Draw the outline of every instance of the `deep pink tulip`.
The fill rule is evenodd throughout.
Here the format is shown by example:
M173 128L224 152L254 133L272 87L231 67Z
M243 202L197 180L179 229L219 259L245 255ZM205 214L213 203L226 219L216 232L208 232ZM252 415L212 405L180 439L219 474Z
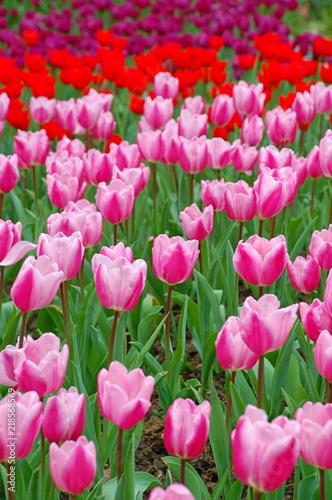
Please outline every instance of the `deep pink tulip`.
M285 343L297 317L298 303L279 310L280 303L277 297L271 294L264 294L257 302L253 297L249 297L245 300L240 315L242 330L242 336L243 340L251 350L260 356L278 349Z
M55 173L51 175L49 174L46 176L47 190L50 201L58 208L64 208L71 201L76 202L81 199L84 195L87 187L86 183L81 183L79 179L75 175L74 177L70 172L64 172L60 174Z
M207 148L207 165L211 168L216 169L220 169L225 167L232 162L234 147L229 142L224 140L221 138L215 138L206 140Z
M174 77L168 72L159 72L154 77L154 85L153 89L156 96L160 96L165 99L169 98L170 99L174 99L177 97L179 90L179 82L178 78Z
M95 124L91 130L93 137L99 140L108 141L112 136L114 132L116 125L113 115L110 111L106 112L101 112Z
M280 235L270 240L253 235L245 243L241 240L238 244L233 257L233 263L236 271L244 280L253 285L260 286L267 286L273 284L280 276L284 269L289 258L287 252L286 241L284 236Z
M81 98L77 99L76 104L77 116L77 120L80 125L84 128L89 130L94 127L99 117L103 110L104 103L103 99L94 95L86 95Z
M307 163L307 159L304 157L298 157L294 159L294 160L291 167L293 171L293 172L297 174L297 183L298 187L302 185L306 180L308 178Z
M142 163L139 167L135 168L127 168L121 171L116 167L114 167L112 179L118 179L122 180L125 184L133 186L134 190L134 197L137 198L142 190L147 186L150 176L150 168L146 166Z
M40 430L42 419L43 406L37 393L33 391L22 394L13 390L0 401L0 461L5 463L9 458L9 464L14 464L16 459L22 459L28 455ZM11 418L13 419L13 424L9 423ZM15 428L14 435L8 433L13 432ZM14 460L11 463L10 459Z
M31 97L29 104L29 111L31 116L33 120L40 124L48 122L52 120L54 116L56 103L55 99L49 99L43 96L38 97Z
M86 398L85 394L79 394L76 387L70 387L68 391L65 389L60 389L56 395L49 398L46 403L42 424L43 434L49 442L53 442L60 444L67 440L76 440L82 434L85 422L85 412Z
M134 208L134 188L132 185L128 185L120 179L113 179L107 186L105 182L99 183L96 198L96 204L105 219L114 224L117 224L129 218Z
M154 488L150 493L149 500L195 500L195 499L191 492L184 485L180 484L174 483L165 490L159 487Z
M63 279L63 272L59 270L57 264L51 262L48 256L44 255L36 259L33 257L28 257L24 262L15 280L11 289L11 297L16 306L24 313L45 307L53 300Z
M90 486L96 474L96 449L93 441L88 441L85 436L80 436L77 441L66 441L60 447L55 443L51 443L50 448L50 471L52 479L57 488L62 491L77 495L81 494L84 490Z
M22 225L20 221L15 224L8 220L4 221L0 219L0 265L5 267L14 264L20 260L31 250L36 248L36 245L27 241L20 241L21 236L22 232Z
M144 107L144 116L149 126L154 130L161 129L165 126L168 121L172 118L173 112L173 104L172 99L165 99L159 95L152 100L149 96L145 98Z
M250 350L243 340L241 333L242 328L240 318L233 316L227 317L227 319L219 333L215 342L216 350L216 355L219 363L222 368L234 371L243 370L249 370L255 365L259 358L259 355Z
M94 279L99 299L104 307L118 311L128 311L133 309L136 305L143 291L145 284L147 272L147 263L141 259L136 260L132 263L128 261L125 257L121 257L115 260L112 260L106 256L102 259L95 254L92 260L92 265L94 269Z
M265 123L267 131L267 134L270 140L279 147L283 147L292 143L293 143L296 137L297 129L297 116L296 112L290 109L284 110L279 106L267 112L265 118Z
M51 237L49 234L41 233L38 239L37 256L46 255L50 258L51 262L58 265L59 270L63 272L63 281L67 281L73 279L78 274L84 255L84 248L81 232L76 232L67 237L64 233L60 232Z
M65 173L77 178L81 187L84 179L84 164L81 158L75 156L71 156L67 150L63 150L56 153L52 153L47 157L46 162L46 172L51 175L56 174L60 174Z
M86 133L86 129L78 123L77 114L77 109L75 99L71 98L65 101L57 101L55 108L55 119L58 126L72 133L77 134L82 134Z
M9 192L15 187L18 181L19 177L18 162L18 158L16 154L10 156L6 156L0 153L0 194L4 194Z
M24 168L30 168L39 165L43 165L50 150L50 141L44 129L36 132L18 130L17 134L14 138L14 152L18 157L19 167Z
M115 152L116 159L116 163L117 167L121 170L128 168L137 168L140 166L142 158L137 144L130 144L126 141L122 141L118 146Z
M267 175L281 182L282 188L282 192L281 197L286 207L293 202L296 196L299 184L298 180L298 174L296 170L291 167L283 167L276 169L271 169L266 167L261 164L260 167L261 172L259 176ZM267 207L263 207L264 203L262 203L262 207L263 211L266 211ZM270 194L272 195L271 202L273 204L273 190ZM259 193L264 197L264 191ZM270 186L267 182L265 186Z
M58 390L64 382L69 354L69 348L66 344L60 352L60 339L52 333L44 333L41 337L36 340L29 336L26 338L22 348L18 350L14 370L15 378L19 388L24 392L33 390L37 392L40 397Z
M96 149L90 149L87 153L83 155L83 159L84 171L85 178L89 184L96 186L101 182L109 183L111 181L116 161L115 155L108 153L102 153Z
M180 116L178 119L178 126L179 136L182 136L189 140L199 136L206 135L208 127L208 116L205 114L193 114L190 110L186 109L181 111Z
M316 109L315 102L312 96L308 91L304 91L303 93L297 92L291 108L296 114L298 123L302 125L307 124L312 122L316 115Z
M233 98L225 94L219 94L214 100L211 107L210 116L211 122L215 125L221 127L227 125L231 120L234 114L235 110L234 105Z
M326 136L322 138L319 144L319 160L321 169L324 175L325 176L331 178L332 176L332 136L327 136L326 134Z
M145 417L151 405L151 396L154 389L154 378L151 376L145 376L143 371L139 368L133 370L129 372L122 364L117 361L113 361L110 365L108 370L103 369L99 372L97 384L98 396L98 406L103 416L115 424L121 429L130 429Z
M226 215L232 220L239 221L249 221L256 215L256 192L244 181L241 180L235 183L227 182L225 186L224 202Z
M304 404L302 408L297 409L294 419L301 424L300 440L301 444L300 455L304 461L317 467L324 469L332 469L332 404L326 404L324 405L319 402L315 403L309 401Z
M223 178L219 180L207 181L201 180L201 198L205 206L212 205L215 211L223 211L225 207L225 196L226 184Z
M83 142L76 138L77 139L70 140L67 136L63 136L63 138L57 143L56 150L56 154L63 152L61 151L66 151L68 152L68 156L73 156L77 157L82 158L84 153L87 151Z
M314 356L315 365L317 370L319 374L330 382L332 382L332 336L330 332L324 329L319 335L315 346L313 350Z
M4 121L6 118L9 110L10 100L6 92L4 92L0 94L0 121Z
M324 174L321 167L320 162L319 156L320 154L320 150L319 146L315 145L308 155L306 161L307 174L312 178L315 179L319 178L324 177Z
M131 263L135 262L134 261L134 257L132 249L129 247L125 247L124 242L119 242L117 245L108 247L102 247L99 254L94 254L92 261L92 270L95 275L95 273L99 264L105 261L105 255L109 259L114 261L122 257L126 259Z
M303 293L307 294L311 292L316 289L319 283L320 279L320 269L319 265L316 260L309 255L305 258L300 256L298 256L292 264L290 260L287 263L287 270L290 281L293 287L297 290Z
M262 119L258 115L254 115L250 118L246 118L243 122L241 128L241 141L249 146L257 146L261 141L263 137L264 129L264 124Z
M185 210L180 212L179 217L180 215L181 224L186 235L191 239L195 239L201 241L205 239L212 232L214 219L214 212L212 204L205 208L203 212L201 212L196 204L193 204L189 207L185 208Z
M263 109L266 95L263 92L263 84L260 83L256 85L248 83L244 81L239 81L233 88L233 101L235 109L239 114L241 116L250 118L255 115L261 115Z
M324 294L324 304L327 311L332 318L332 273L330 269L326 282Z
M167 128L166 126L162 133L163 147L163 157L162 159L163 163L170 165L174 165L178 162L179 156L179 148L181 140L179 139L178 132L178 126L175 121L171 120L171 122L175 122L176 126Z
M265 411L248 404L243 416L238 421L234 430L231 435L231 441L233 453L233 463L236 474L241 481L259 492L273 491L279 488L291 475L299 455L300 447L299 437L300 427L297 422L291 421L284 416L280 416L269 423Z
M179 148L179 162L182 169L186 172L192 174L201 173L206 168L207 164L207 140L205 136L200 136L202 137L196 138L196 137L190 140L183 138L181 140Z
M163 141L162 134L160 130L154 131L146 131L142 132L137 135L137 142L139 149L141 155L144 160L151 162L156 162L160 160L163 156Z
M332 109L332 88L330 84L327 88L323 82L317 82L310 86L310 93L313 98L315 105L317 113L326 113Z
M97 211L96 206L85 199L80 199L75 204L72 200L66 205L64 213L69 214L70 218L75 222L82 236L84 248L88 248L97 245L101 238L103 226L103 218L101 213ZM59 231L54 232L53 235L62 230L60 228ZM49 234L51 234L49 230Z
M245 144L240 144L237 140L233 144L232 164L236 170L242 172L248 172L250 173L253 169L256 163L258 156L259 152L255 147L251 147Z
M204 101L202 96L198 95L197 95L193 97L188 97L184 99L184 102L181 108L182 110L184 109L188 109L193 114L200 114L204 113L205 109L205 101Z
M279 151L275 146L269 145L270 146L260 148L259 155L258 163L259 167L262 164L267 167L271 169L277 169L288 166L292 166L293 162L296 157L293 151L288 148L284 148ZM259 171L260 174L260 168Z
M321 231L315 230L312 235L310 244L308 248L311 256L316 260L322 269L329 270L332 268L332 225L330 225L327 231L325 228Z
M185 241L182 237L178 236L170 238L165 234L161 234L154 239L152 251L152 265L153 271L158 279L165 282L169 285L173 285L184 282L191 276L197 259L199 254L198 245L198 241L196 240Z
M168 409L166 413L164 433L164 444L166 449L169 454L174 455L183 459L194 458L201 454L203 450L208 437L210 423L209 419L211 411L211 406L209 402L205 401L198 406L190 399L177 398Z
M316 342L319 335L323 330L327 330L332 332L332 318L329 314L326 308L324 303L317 298L316 297L310 305L303 302L300 303L299 308L301 320L305 331L309 338L314 342Z
M278 214L286 205L286 201L289 194L285 192L285 188L282 180L275 176L271 175L266 172L262 172L254 183L254 190L257 196L257 203L256 214L261 219L271 218Z

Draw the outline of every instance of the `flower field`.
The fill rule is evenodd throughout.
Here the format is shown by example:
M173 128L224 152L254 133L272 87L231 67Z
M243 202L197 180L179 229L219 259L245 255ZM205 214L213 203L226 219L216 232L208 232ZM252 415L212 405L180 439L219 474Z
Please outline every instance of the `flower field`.
M332 132L332 41L327 20L321 35L304 29L322 25L315 6L294 0L216 1L164 0L19 2L4 1L0 10L0 499L163 500L325 500L332 495Z

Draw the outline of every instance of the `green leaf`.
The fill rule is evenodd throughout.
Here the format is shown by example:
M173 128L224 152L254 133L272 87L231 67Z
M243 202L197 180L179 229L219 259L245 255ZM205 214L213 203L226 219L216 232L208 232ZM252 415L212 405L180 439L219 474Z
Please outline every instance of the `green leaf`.
M151 490L153 488L158 487L162 487L161 482L154 476L148 473L142 472L135 472L134 476L135 492L136 496L139 493ZM104 500L114 500L114 496L116 492L117 488L117 478L113 478L113 479L109 481L103 485L102 491L105 496ZM123 500L126 498L124 495L122 499Z
M211 372L213 367L213 365L216 359L216 352L215 343L218 333L212 333L207 339L204 345L202 361L202 394L204 398L205 396L207 387L210 385Z
M135 481L134 477L135 465L135 459L134 440L134 436L133 436L130 443L127 454L124 467L124 474L126 478L125 491L125 496L126 500L135 500Z
M148 341L150 337L153 326L156 321L156 319L162 308L163 307L157 306L151 306L146 313L140 322L138 326L138 340L141 344L145 345Z
M206 487L202 479L195 469L190 465L186 462L185 478L185 482L187 487L192 493L196 500L210 500L210 496ZM176 477L179 482L180 479L180 468L181 460L176 457L168 456L163 458L164 461L169 468Z
M238 480L232 485L232 486L227 496L227 500L241 500L241 498L244 486L243 483Z
M183 364L185 352L186 340L186 325L188 305L188 301L186 300L182 309L178 327L178 344L175 352L172 358L170 368L170 380L172 393L175 394L179 391L180 387L180 382L179 378L180 374Z
M103 479L102 477L94 487L92 491L91 491L86 499L87 500L98 500L104 497L101 496L102 492L102 487Z
M299 500L314 500L314 495L317 490L319 487L319 482L315 473L314 475L308 476L301 480L299 484L298 495Z
M285 391L289 395L298 407L303 401L308 399L306 392L303 387L300 377L299 372L299 365L298 361L292 353L290 360L285 387Z
M12 344L10 345L15 345L17 336L18 334L18 327L21 317L21 313L15 308L14 307L6 324L6 325L1 346L1 350L5 348L7 345Z
M222 475L220 480L215 488L211 497L211 500L219 500L222 492L224 491L224 487L225 483L229 481L230 483L230 477L229 470L225 470L223 475ZM224 493L224 497L226 498L226 496Z

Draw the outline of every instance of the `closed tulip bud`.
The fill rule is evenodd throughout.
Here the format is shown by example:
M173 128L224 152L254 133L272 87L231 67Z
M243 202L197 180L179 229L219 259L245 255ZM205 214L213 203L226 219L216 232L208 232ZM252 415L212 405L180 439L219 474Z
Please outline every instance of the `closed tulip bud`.
M300 447L299 435L300 427L297 422L291 421L284 416L280 416L268 423L266 412L248 404L243 416L238 421L234 430L231 435L231 441L233 453L233 463L236 474L240 480L258 492L273 491L279 488L288 478L292 473L299 455Z
M4 194L9 192L15 187L18 181L19 177L18 162L18 158L16 154L10 156L6 156L0 153L0 194Z
M271 141L275 143L278 147L282 147L286 145L290 144L295 141L297 130L297 116L296 112L290 109L284 110L279 106L266 113L265 122L266 127L268 136Z
M170 99L174 99L177 97L179 90L179 79L173 76L168 72L160 72L154 76L154 93L156 96L160 96L165 99L169 98Z
M205 401L198 406L190 399L185 399L177 398L168 409L166 413L164 435L164 444L166 449L169 454L174 455L182 459L195 458L201 454L203 450L208 437L210 423L209 419L211 411L211 406L209 402Z
M198 245L198 241L196 240L185 241L182 237L178 236L170 238L165 234L161 234L154 239L152 251L152 266L155 276L160 280L165 282L169 285L172 285L186 281L191 276L197 259L199 254Z
M225 203L225 211L227 215L231 220L240 221L249 221L256 215L256 200L257 196L255 191L244 181L241 180L236 183L227 182L225 185L225 192L224 197Z
M319 146L315 145L308 155L306 161L307 174L312 178L315 179L319 178L324 177L324 174L321 167L320 162L320 150Z
M4 92L0 94L0 121L4 121L6 118L9 110L10 100L6 92Z
M68 391L65 389L60 389L56 396L49 397L45 407L42 425L43 434L49 442L53 442L60 444L67 440L77 440L83 431L85 420L85 412L86 398L85 394L79 394L76 387L71 387Z
M210 168L216 169L220 169L225 167L232 162L234 147L229 142L224 140L221 138L215 138L211 139L207 139L206 143L207 145L207 163Z
M101 112L95 124L91 130L93 137L99 140L108 141L112 136L116 127L116 123L112 114L109 110L108 112Z
M85 95L84 97L77 99L76 104L77 116L77 120L80 125L85 129L92 129L95 125L103 109L104 104L102 99L98 98L97 100L94 96Z
M245 144L234 143L233 146L234 147L232 157L232 163L235 169L236 170L242 172L249 172L249 175L251 175L251 171L253 170L259 154L258 150L254 147L250 147Z
M42 420L43 406L37 393L33 391L22 394L13 390L0 401L0 461L3 462L13 458L11 451L10 442L15 441L15 459L21 459L27 456L30 452L33 446L35 440L40 430ZM9 422L10 414L14 420L13 426ZM9 434L10 430L12 433L12 427L15 429L14 436ZM13 411L9 412L12 407Z
M97 211L96 206L85 199L81 199L75 203L71 201L66 205L65 210L62 214L67 214L76 225L82 236L83 240L83 246L86 248L92 247L98 244L102 236L103 222L103 218L101 213ZM56 227L54 227L53 235L48 229L48 233L54 236L58 231L65 232L61 229L55 231ZM68 234L64 233L68 236L76 231L73 231Z
M196 137L190 140L183 138L180 144L179 151L179 162L182 169L187 173L194 174L203 172L207 165L207 141L205 136L200 136L202 137L196 138Z
M154 488L150 493L149 500L195 500L191 492L183 485L174 483L165 490L159 487Z
M227 317L227 319L219 333L215 342L217 359L222 368L234 371L243 370L249 370L255 365L259 358L259 355L250 350L242 338L241 331L242 333L242 327L240 319L234 316Z
M184 99L184 102L180 110L187 109L193 114L200 114L204 113L205 107L205 103L202 96L198 95L197 95L193 97L188 97Z
M286 197L288 195L285 191L283 181L276 176L270 175L265 171L260 174L254 184L254 190L257 196L257 203L256 214L261 219L271 218L278 214L286 205Z
M98 208L104 217L110 222L114 224L117 224L129 218L134 208L134 188L132 185L128 185L120 179L113 179L107 186L105 182L99 183L96 198L96 203Z
M137 198L142 190L147 186L150 176L150 168L146 166L142 163L140 167L134 168L128 168L121 171L115 166L113 174L113 179L120 179L128 185L132 185L134 189L134 197Z
M173 104L172 99L165 99L159 95L154 99L148 96L145 100L144 107L144 116L149 126L154 130L158 129L162 129L166 124L172 117L173 113Z
M141 155L144 160L152 162L156 162L160 160L163 156L164 151L162 134L160 130L154 131L147 131L137 134L137 142L139 149Z
M296 157L293 151L288 148L284 148L279 151L275 146L269 146L260 148L258 162L259 167L262 164L267 167L271 169L277 169L288 166L292 166L294 161Z
M85 436L80 436L77 441L67 441L59 447L56 443L51 443L50 448L50 471L52 479L57 488L62 491L67 492L73 495L78 495L90 486L96 474L96 449L93 441L88 441Z
M314 356L315 365L317 370L319 374L330 382L332 382L332 336L330 332L324 329L319 335L315 346L313 350Z
M117 361L113 361L110 365L108 370L103 369L99 372L97 384L98 398L98 406L103 416L115 424L121 429L130 429L145 417L151 405L151 398L155 382L153 376L145 376L143 370L137 368L129 372L122 364Z
M180 116L178 119L179 131L179 136L182 136L189 140L199 136L206 135L208 127L208 116L205 114L192 114L191 111L185 109L181 111Z
M180 212L180 216L181 224L186 235L191 239L195 239L201 241L205 239L212 232L214 219L214 212L212 204L205 208L203 212L200 211L196 204L193 204L189 207L185 208L185 210Z
M239 81L233 88L233 100L235 109L239 114L241 116L250 118L255 115L261 115L264 107L265 97L266 97L263 91L263 84L249 84L244 81Z
M70 173L63 172L60 174L56 173L51 175L46 175L47 190L50 201L58 208L63 208L71 201L77 201L83 197L87 187L86 183L81 183L79 179L75 176Z
M162 159L163 163L170 165L174 165L178 162L179 156L179 149L181 140L178 135L177 131L165 129L162 134L163 146L163 157Z
M310 305L303 302L300 303L299 308L301 320L305 331L308 337L314 342L316 342L320 333L324 330L332 331L332 318L329 314L326 308L324 303L317 298L316 297Z
M331 270L330 270L326 280L326 282L324 294L324 304L327 311L332 318L332 274Z
M5 267L14 264L23 258L26 254L28 252L36 247L36 245L27 241L20 241L22 230L22 226L21 222L14 224L10 221L4 221L0 219L0 240L1 244L0 249L0 266Z
M24 393L33 390L37 392L40 397L58 390L64 382L69 354L69 349L66 344L60 352L60 339L52 333L44 333L41 337L36 340L29 336L26 339L22 349L19 349L19 353L14 371L16 381L19 387Z
M249 146L257 146L261 141L263 137L264 127L263 119L256 115L253 115L250 119L246 118L243 122L241 128L241 141Z
M27 312L45 307L53 300L63 279L63 272L59 270L57 264L51 262L49 258L45 255L37 258L29 257L25 260L15 280L11 289L11 297L15 305L23 312Z
M77 117L77 110L75 100L72 98L66 101L57 101L55 108L55 119L58 126L72 133L79 134L87 132L78 122Z
M285 343L297 317L296 314L299 305L295 304L279 310L280 303L277 297L271 294L265 294L257 301L250 296L245 300L240 315L242 330L242 336L243 340L251 350L260 356L278 349Z
M332 225L330 225L327 231L325 228L321 231L315 230L312 235L310 244L308 248L311 256L316 260L322 269L329 270L332 268Z
M17 134L14 138L14 152L18 157L19 167L24 168L31 168L31 167L44 164L50 149L50 141L44 129L36 132L18 130Z
M303 93L297 92L294 100L292 106L292 110L295 111L298 123L302 125L307 124L312 122L316 115L316 108L314 100L312 96L308 91L304 91Z
M305 258L300 256L298 256L292 264L289 260L287 263L287 270L290 281L293 287L297 290L303 293L307 294L311 292L316 289L319 283L320 279L320 268L318 263L310 255Z
M85 146L83 142L76 138L77 139L70 140L67 136L63 136L63 138L57 143L56 150L56 154L63 152L61 151L66 151L68 152L68 156L74 156L82 159L83 155L86 151L86 150Z
M85 178L89 184L96 186L101 182L107 183L111 181L116 161L115 155L108 153L102 153L96 149L90 149L87 153L83 155L83 159L84 171Z
M219 94L214 100L211 107L211 113L210 117L213 124L217 126L222 127L228 124L231 120L234 114L235 110L234 105L233 98L225 94Z
M309 401L304 404L302 408L298 408L294 416L295 420L301 424L300 440L301 446L300 451L300 455L303 460L308 463L322 469L332 469L332 404L328 404L314 403Z
M225 207L225 196L226 184L223 178L219 180L207 181L201 181L201 198L205 206L212 205L215 211L223 211Z
M236 271L242 279L253 285L260 286L267 286L272 284L279 278L283 271L289 258L287 252L286 241L283 235L278 236L269 240L253 234L245 243L241 240L238 244L233 257L233 264Z
M332 135L330 136L326 136L322 138L319 144L319 158L320 166L324 176L331 178L332 176Z
M142 158L137 144L130 144L126 141L122 141L118 146L115 154L116 156L116 163L117 167L121 170L128 168L137 168L140 166Z
M37 97L31 97L29 105L29 111L32 119L38 123L42 124L51 121L54 117L56 101L55 99L49 99L43 96Z
M125 247L122 241L116 245L108 247L102 247L99 254L94 254L92 261L92 270L95 275L95 273L99 264L103 262L107 262L106 258L111 259L109 260L114 261L122 257L126 259L131 263L135 262L134 261L134 257L132 249L129 247Z
M317 113L325 113L330 111L332 107L332 87L330 86L326 87L323 82L317 82L310 86L310 93L314 101Z

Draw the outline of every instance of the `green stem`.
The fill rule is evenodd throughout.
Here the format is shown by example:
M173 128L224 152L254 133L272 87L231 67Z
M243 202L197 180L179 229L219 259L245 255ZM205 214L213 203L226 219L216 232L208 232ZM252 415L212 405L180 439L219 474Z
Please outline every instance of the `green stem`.
M68 296L66 292L67 284L67 282L62 282L60 285L60 293L62 306L63 314L64 330L66 342L69 347L70 345L70 333L69 329L68 308Z
M324 117L324 113L322 113L320 117L320 121L319 134L319 141L323 136L323 129Z
M40 462L41 486L41 498L45 499L46 487L46 466L45 468L46 462L46 448L45 437L41 429L40 434L40 450L41 458ZM41 401L43 402L43 397L41 397Z
M174 185L174 189L176 194L178 193L178 181L175 166L176 165L172 164L170 166L172 178L173 178Z
M258 234L261 238L262 237L263 229L263 224L264 220L263 219L259 219L259 227Z
M55 486L56 485L52 482L50 489L49 500L54 500Z
M32 168L33 182L34 189L35 203L35 208L36 224L37 222L39 212L38 205L38 186L37 181L36 168L38 167L34 167Z
M229 428L231 414L232 404L232 399L231 395L230 386L229 387L226 405L226 425L227 431ZM232 371L231 376L230 383L234 384L236 375L236 371Z
M272 239L274 237L275 231L276 216L275 216L270 219L270 238Z
M168 285L168 292L167 297L165 314L167 317L166 316L165 329L165 343L166 365L167 372L170 373L170 364L171 360L170 359L171 355L170 342L171 344L170 333L171 312L171 307L172 285Z
M113 357L114 345L116 332L117 324L120 313L120 311L115 310L114 315L111 334L110 340L110 344L108 358L108 364L112 363Z
M238 242L242 239L243 229L244 222L242 221L240 221L239 226L238 238Z
M27 318L27 313L23 312L22 312L22 319L20 332L19 341L19 348L21 348L23 347L23 343L26 326Z
M217 178L220 182L221 178L221 170L219 169L217 169Z
M305 132L304 128L301 128L300 134L299 147L299 156L302 156L304 143L304 138Z
M202 243L200 240L199 245L199 261L200 269L200 273L203 274L203 266L202 249Z
M261 298L263 296L264 292L264 286L259 286L259 298Z
M23 208L26 209L27 207L27 194L28 180L27 175L28 177L27 169L24 169L24 187L23 204Z
M12 466L7 460L7 484L8 500L14 500L15 497L14 492L15 488L16 472L16 467L15 462ZM15 469L14 476L14 483L12 486L10 483L11 471L11 467L13 467L13 465Z
M189 193L190 205L193 204L194 196L194 176L193 174L189 174Z
M330 193L330 209L329 220L329 224L331 224L332 222L332 197ZM332 178L330 178L330 186L332 186Z
M77 496L73 494L69 494L69 500L76 500Z
M320 500L325 500L325 470L323 469L319 469L320 481Z
M119 427L118 437L117 456L117 477L118 481L119 481L122 475L122 451L123 433L123 429L120 429Z
M114 224L113 233L113 244L116 245L117 245L117 224Z
M264 355L261 355L259 358L258 372L257 389L257 406L258 408L262 408L263 391L264 377Z
M316 183L316 179L313 179L311 193L310 211L311 216L313 213L314 203L315 189Z
M255 495L254 500L260 500L261 496L261 492L255 491Z
M181 458L181 462L180 477L180 484L181 482L184 486L185 484L185 473L186 459Z
M152 179L153 193L153 199L154 215L155 219L157 216L157 179L156 164L155 162L151 162Z
M79 271L78 276L78 281L80 289L80 301L82 305L84 301L84 261L85 257L83 254L83 257ZM68 294L68 286L66 289L66 290Z

